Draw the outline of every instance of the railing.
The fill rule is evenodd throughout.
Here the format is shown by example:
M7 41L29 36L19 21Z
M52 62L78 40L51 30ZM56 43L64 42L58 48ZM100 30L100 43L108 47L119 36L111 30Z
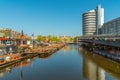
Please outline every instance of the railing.
M93 43L97 44L110 45L108 46L120 47L120 41L111 41L99 40L82 40L85 42Z
M114 40L113 39L117 40L115 39L120 40L120 34L102 34L100 35L90 35L84 36L80 36L79 39L96 39L96 40L100 39L109 40L107 39L112 40L110 39Z

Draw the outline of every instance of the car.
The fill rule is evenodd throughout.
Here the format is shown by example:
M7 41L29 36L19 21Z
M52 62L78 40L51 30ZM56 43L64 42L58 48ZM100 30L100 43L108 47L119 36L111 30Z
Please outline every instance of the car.
M6 45L12 45L14 43L12 41L8 41L7 40Z

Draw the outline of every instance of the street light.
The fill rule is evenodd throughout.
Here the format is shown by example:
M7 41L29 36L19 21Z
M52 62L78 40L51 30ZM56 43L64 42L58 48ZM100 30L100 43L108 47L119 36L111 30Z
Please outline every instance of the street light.
M22 29L21 34L21 39L22 37L21 42L22 46L23 44L23 38L24 34Z
M30 35L32 36L32 40L33 48L34 50L34 34Z

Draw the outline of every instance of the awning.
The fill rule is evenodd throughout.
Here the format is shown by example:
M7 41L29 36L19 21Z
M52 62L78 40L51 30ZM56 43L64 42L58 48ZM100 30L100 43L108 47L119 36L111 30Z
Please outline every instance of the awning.
M0 38L0 40L4 41L5 40L11 40L8 38Z

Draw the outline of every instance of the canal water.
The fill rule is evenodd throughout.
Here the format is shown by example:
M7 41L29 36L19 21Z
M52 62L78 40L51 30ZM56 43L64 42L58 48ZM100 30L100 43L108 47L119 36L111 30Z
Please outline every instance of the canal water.
M69 45L67 46L66 46L57 52L51 55L52 54L46 54L36 57L35 57L31 59L27 59L18 63L7 67L2 69L0 69L0 80L120 80L120 64L116 62L110 60L95 54L91 53L84 49L80 47L78 49L77 45Z

